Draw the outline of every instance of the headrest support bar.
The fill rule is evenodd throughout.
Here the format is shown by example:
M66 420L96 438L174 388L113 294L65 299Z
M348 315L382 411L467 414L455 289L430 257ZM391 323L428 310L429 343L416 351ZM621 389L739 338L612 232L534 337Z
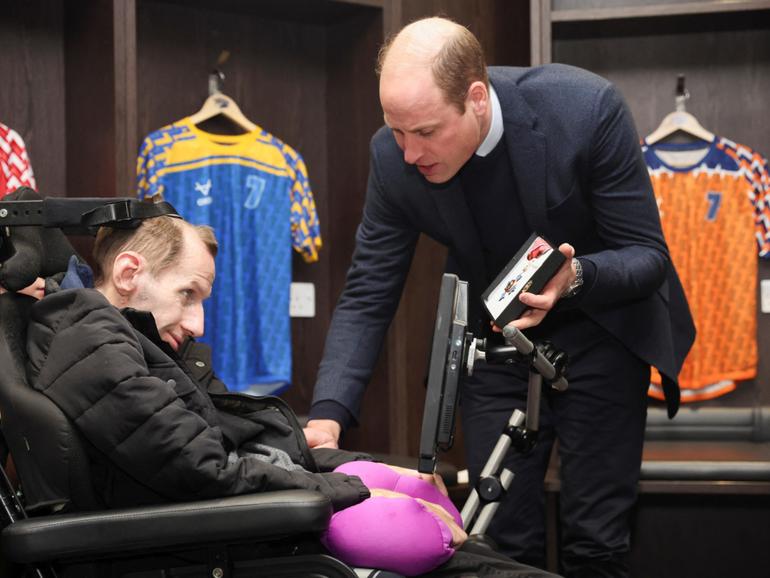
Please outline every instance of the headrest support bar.
M173 206L166 202L148 203L132 198L47 198L28 200L5 200L0 203L0 226L12 227L23 226L40 226L48 228L60 228L69 233L92 233L94 229L103 226L126 228L136 227L142 219L166 215L180 217Z

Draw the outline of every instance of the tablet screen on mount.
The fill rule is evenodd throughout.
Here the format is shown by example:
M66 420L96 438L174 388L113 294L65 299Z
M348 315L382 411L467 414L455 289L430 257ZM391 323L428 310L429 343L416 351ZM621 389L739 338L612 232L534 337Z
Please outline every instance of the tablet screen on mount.
M450 449L453 439L456 407L459 382L464 363L464 346L467 327L467 282L459 280L456 275L444 274L442 278L430 357L427 389L420 442L418 470L423 473L433 473L436 465L438 451Z

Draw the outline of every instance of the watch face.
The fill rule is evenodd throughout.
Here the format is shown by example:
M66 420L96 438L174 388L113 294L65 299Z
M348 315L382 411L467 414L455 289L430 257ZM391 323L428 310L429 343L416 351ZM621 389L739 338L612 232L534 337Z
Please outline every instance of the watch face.
M576 277L563 294L562 297L570 297L575 295L583 284L582 263L577 259L573 257L572 261L575 271Z

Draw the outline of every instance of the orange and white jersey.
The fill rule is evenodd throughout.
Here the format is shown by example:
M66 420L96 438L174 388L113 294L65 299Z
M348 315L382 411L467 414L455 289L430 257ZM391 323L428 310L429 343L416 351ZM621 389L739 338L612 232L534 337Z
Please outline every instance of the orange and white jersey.
M755 378L757 366L756 319L757 257L770 259L770 179L767 160L747 147L717 136L712 143L642 143L642 149L652 182L660 214L664 234L687 297L697 330L696 340L685 362L679 377L683 402L711 399L733 390L736 381ZM654 371L649 395L663 400L659 375Z

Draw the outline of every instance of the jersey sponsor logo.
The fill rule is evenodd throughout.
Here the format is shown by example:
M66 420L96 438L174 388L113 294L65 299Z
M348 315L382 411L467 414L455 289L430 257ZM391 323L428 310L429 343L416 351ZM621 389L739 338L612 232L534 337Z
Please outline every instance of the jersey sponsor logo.
M210 178L205 183L195 182L194 185L195 190L203 196L196 200L196 204L201 207L209 205L213 202L213 198L209 195L212 187L212 182Z

